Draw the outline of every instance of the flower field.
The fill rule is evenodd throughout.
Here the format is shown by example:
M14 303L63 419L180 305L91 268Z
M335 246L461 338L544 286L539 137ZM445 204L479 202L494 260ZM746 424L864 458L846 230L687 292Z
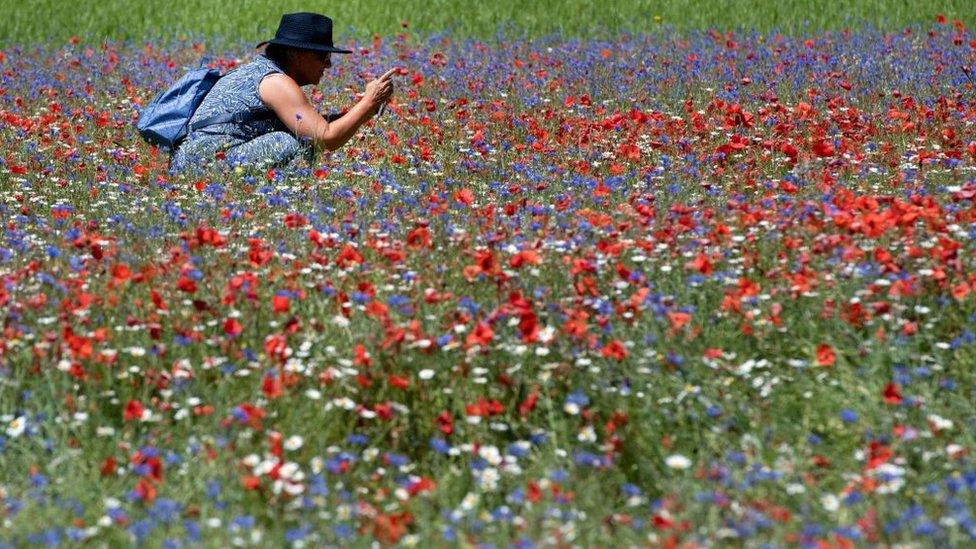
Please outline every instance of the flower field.
M309 170L167 175L167 155L142 143L133 127L141 106L201 59L227 70L246 59L249 43L211 49L193 41L85 43L0 50L0 547L86 543L164 546L480 545L829 546L912 543L964 546L976 543L976 88L976 37L960 20L940 19L893 32L867 28L798 36L708 32L621 35L614 40L530 39L501 44L439 36L423 41L405 32L359 43L310 94L325 112L347 108L368 77L401 66L394 103L345 147Z

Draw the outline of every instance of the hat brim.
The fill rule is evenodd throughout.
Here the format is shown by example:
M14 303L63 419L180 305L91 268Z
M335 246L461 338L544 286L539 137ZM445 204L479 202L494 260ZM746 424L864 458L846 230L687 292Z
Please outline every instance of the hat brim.
M325 45L315 44L279 38L274 39L262 42L256 45L255 48L260 48L269 44L275 44L316 51L324 52L348 54L354 53L352 51Z

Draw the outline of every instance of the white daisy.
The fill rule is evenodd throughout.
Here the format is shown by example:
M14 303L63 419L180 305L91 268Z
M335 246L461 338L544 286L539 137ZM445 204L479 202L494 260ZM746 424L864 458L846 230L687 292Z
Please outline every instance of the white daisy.
M27 425L27 419L23 416L18 416L8 423L6 431L9 438L16 438L23 434Z
M304 441L302 437L297 435L293 435L284 441L283 447L287 450L292 451L297 450L302 447Z
M690 459L682 455L678 454L673 454L675 455L668 456L665 461L667 466L673 469L686 469L690 467L692 463Z

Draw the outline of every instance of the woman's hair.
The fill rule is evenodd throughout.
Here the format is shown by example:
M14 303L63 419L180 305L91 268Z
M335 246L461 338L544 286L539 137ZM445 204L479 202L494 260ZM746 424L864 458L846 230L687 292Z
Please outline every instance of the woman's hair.
M296 48L279 44L268 44L265 48L264 55L280 66L285 66L290 52L299 50Z

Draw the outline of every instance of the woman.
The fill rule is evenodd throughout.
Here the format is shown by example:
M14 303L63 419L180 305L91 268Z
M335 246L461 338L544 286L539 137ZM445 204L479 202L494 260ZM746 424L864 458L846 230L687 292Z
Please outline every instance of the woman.
M367 84L360 100L346 114L331 121L326 120L310 104L301 87L318 83L326 69L332 67L330 54L352 52L334 47L332 39L332 20L324 15L309 13L284 14L274 38L257 46L266 46L263 54L223 76L209 92L190 120L190 131L173 156L170 170L175 173L193 166L200 167L222 160L233 166L260 167L295 167L314 160L315 149L335 150L341 147L391 98L393 69ZM208 124L206 119L231 114L239 114L238 121Z

